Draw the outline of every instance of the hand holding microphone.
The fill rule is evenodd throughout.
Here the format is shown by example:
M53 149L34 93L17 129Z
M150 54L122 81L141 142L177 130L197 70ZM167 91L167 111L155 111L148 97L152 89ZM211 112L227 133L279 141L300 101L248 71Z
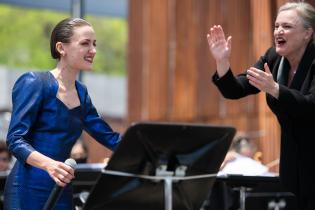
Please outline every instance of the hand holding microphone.
M63 187L67 186L65 185L71 181L71 179L66 179L66 181L60 181L59 179L55 178L56 184L53 189L48 199L45 204L44 208L42 209L47 210L52 210L54 206L62 192L63 188ZM67 159L65 162L66 165L71 167L73 169L75 168L77 164L75 160L73 159ZM66 167L65 170L67 171Z

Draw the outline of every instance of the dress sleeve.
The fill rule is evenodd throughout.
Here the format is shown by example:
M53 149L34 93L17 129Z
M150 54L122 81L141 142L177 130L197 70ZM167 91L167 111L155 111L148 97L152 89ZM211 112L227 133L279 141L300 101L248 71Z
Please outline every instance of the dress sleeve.
M246 74L241 74L235 77L230 69L229 69L227 73L219 79L217 72L212 78L212 80L219 90L224 97L230 99L238 99L246 96L252 94L258 93L259 91L258 89L251 85L246 77Z
M219 90L224 97L230 99L238 99L252 94L256 94L260 92L260 90L250 84L246 76L246 71L236 76L235 77L230 68L229 70L225 75L220 78L218 76L217 72L213 75L212 80ZM272 52L273 48L271 48L267 50L267 52L252 66L259 69L264 70L264 63L268 63L269 64L268 60L272 60L271 56L275 53Z
M121 137L119 133L113 131L111 127L105 122L97 112L94 106L91 101L90 97L86 90L86 94L84 108L85 112L84 113L84 120L83 118L84 130L86 131L95 139L100 143L108 148L112 150L115 150L119 143L121 139Z
M7 136L7 140L8 148L17 159L23 163L25 163L27 158L34 149L30 144L31 140L29 138L32 131L32 128L37 118L42 101L43 97L43 85L41 80L36 73L30 72L22 75L16 82L13 88L12 93L12 114Z

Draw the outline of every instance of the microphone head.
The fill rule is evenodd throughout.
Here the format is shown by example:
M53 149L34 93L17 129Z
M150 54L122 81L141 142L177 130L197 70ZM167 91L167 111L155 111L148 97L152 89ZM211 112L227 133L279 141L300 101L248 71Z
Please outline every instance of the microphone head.
M74 169L75 168L77 164L75 160L71 158L70 158L66 160L65 163L67 165L73 168Z

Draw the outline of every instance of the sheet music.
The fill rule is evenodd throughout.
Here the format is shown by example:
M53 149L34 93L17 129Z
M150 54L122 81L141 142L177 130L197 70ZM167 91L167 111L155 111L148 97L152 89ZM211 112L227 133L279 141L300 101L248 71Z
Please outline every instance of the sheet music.
M252 176L273 176L275 175L270 172L269 172L268 168L259 162L252 159L248 157L240 155L237 155L235 159L227 163L225 167L218 173L219 177L221 175L235 174L239 175Z

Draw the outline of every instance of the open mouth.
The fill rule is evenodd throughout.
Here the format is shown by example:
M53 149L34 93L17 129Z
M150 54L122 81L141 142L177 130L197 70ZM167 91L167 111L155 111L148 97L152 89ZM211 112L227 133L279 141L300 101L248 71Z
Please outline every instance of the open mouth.
M283 46L286 42L286 40L284 38L280 37L276 38L276 42L275 40L277 46Z
M84 60L90 63L93 63L93 57L85 57Z

